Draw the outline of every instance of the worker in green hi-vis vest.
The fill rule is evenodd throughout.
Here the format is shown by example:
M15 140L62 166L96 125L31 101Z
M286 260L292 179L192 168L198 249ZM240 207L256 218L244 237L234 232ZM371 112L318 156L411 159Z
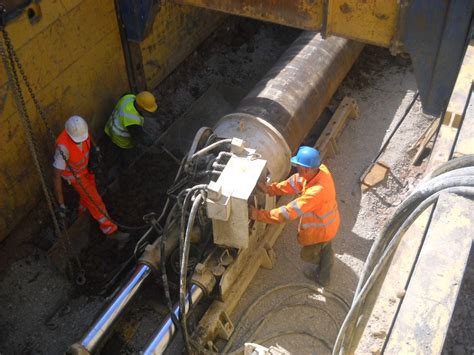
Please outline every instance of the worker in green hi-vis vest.
M113 144L115 153L119 155L120 165L120 169L126 169L138 155L137 145L151 146L154 140L144 131L143 127L145 119L144 116L148 113L153 113L157 110L157 106L155 98L151 92L143 91L136 95L130 94L123 95L116 105L109 119L106 124L104 131L110 138Z

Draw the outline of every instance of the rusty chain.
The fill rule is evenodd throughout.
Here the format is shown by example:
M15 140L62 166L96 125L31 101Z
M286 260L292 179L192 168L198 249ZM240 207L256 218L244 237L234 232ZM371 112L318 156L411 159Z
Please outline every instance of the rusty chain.
M46 116L39 103L34 93L26 75L8 36L8 34L3 27L2 31L6 36L7 40L5 41L15 63L20 73L39 115L42 120L53 143L55 142L55 137L54 133L50 127L47 120ZM73 175L74 179L78 182L78 184L85 194L87 198L91 201L95 208L102 214L110 221L120 227L127 230L141 230L149 227L147 225L135 226L129 226L121 224L110 217L109 214L100 207L87 190L82 183L81 179L77 175L69 163L64 153L61 149L58 149L69 170Z
M12 44L3 23L0 23L0 30L2 33L3 40L6 46L6 52L2 42L0 45L0 55L4 64L10 85L11 86L15 103L19 111L22 124L25 130L28 146L33 158L35 166L39 175L42 188L53 222L55 233L61 241L61 245L65 255L60 258L66 258L67 271L71 279L74 279L79 286L85 284L85 272L79 259L72 251L72 247L70 238L67 232L65 221L63 220L64 238L61 238L61 228L55 213L55 201L46 183L46 179L42 165L39 159L39 150L36 142L34 136L30 118L26 106L15 65L15 62L18 63L18 59L14 53ZM41 109L29 83L25 83L39 113L44 117L44 113ZM71 253L73 256L76 263L77 271L76 277L74 277L74 268L71 262ZM24 81L26 78L23 69L19 66L20 73L22 74ZM3 9L0 8L0 16L3 16Z
M5 41L15 63L21 75L26 87L39 114L40 118L41 118L52 141L55 142L55 137L54 133L50 127L47 120L46 116L39 103L36 97L20 62L17 56L12 44L4 27L3 27L2 31L6 39ZM96 202L92 197L87 190L83 185L81 179L77 175L67 160L65 156L63 151L59 149L60 154L71 172L88 199L92 202L99 212L105 216L108 220L120 227L127 230L141 230L149 227L147 225L135 226L129 226L121 224L110 217Z

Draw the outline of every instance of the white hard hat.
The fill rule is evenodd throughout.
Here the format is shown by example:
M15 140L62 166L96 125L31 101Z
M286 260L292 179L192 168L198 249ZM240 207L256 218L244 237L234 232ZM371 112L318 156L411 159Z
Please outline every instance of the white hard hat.
M80 116L74 115L67 120L65 124L65 128L68 134L74 142L79 143L85 141L88 137L88 126L86 121Z

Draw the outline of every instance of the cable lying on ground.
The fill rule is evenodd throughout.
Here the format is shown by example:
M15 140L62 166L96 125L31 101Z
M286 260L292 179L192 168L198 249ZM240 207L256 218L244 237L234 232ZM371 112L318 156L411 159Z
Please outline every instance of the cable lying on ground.
M357 287L352 305L340 330L332 354L343 354L353 351L350 347L354 336L362 327L371 311L373 304L367 300L378 293L380 284L385 276L392 258L404 234L420 214L428 207L435 203L441 193L452 193L471 198L474 198L474 156L470 155L450 161L437 169L429 175L397 209L394 214L384 228L379 239L373 245L370 251Z
M285 298L274 307L256 322L257 328L252 332L254 337L274 313L283 310L281 306L282 306L286 300L304 292L314 292L327 298L331 298L339 304L344 311L348 310L349 306L343 298L333 291L327 289L323 289L312 285L302 283L300 284L290 284L280 285L269 290L254 301L247 309L240 319L231 337L222 351L223 354L238 354L243 352L244 347L241 347L233 351L230 351L240 330L243 326L248 317L252 314L255 308L259 303L270 295L283 289L294 288L298 289L298 291ZM304 334L309 335L304 332L294 331L290 331L285 333L281 333L274 334L266 338L256 340L248 339L248 341L261 344L280 336L295 334ZM332 347L327 340L317 336L313 335L310 336L323 343L323 345L329 349L333 348ZM304 304L307 306L320 309L321 307L314 305ZM337 323L335 319L330 314L329 316L332 320ZM295 305L289 305L287 307L297 306ZM335 325L337 330L339 325ZM302 304L298 304L298 306L302 306Z

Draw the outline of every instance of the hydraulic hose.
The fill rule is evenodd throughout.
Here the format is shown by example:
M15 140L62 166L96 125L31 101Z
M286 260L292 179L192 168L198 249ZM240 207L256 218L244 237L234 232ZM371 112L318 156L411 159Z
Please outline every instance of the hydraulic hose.
M445 163L427 175L423 181L426 181L430 179L450 171L466 167L470 167L474 166L474 155L467 155L451 160Z
M181 257L180 272L180 290L179 305L181 317L181 325L187 352L191 354L191 347L189 341L189 335L187 327L187 316L185 311L186 299L186 290L189 254L191 237L190 237L192 229L196 215L201 203L204 199L202 192L200 192L195 199L192 206L188 222L186 228Z
M448 162L430 174L430 179L423 181L419 187L400 205L383 230L380 237L374 244L371 249L357 287L352 305L340 330L333 350L333 354L345 353L353 349L348 349L355 331L360 330L364 323L365 319L361 317L363 311L368 313L373 305L369 299L381 286L381 277L385 274L389 263L403 235L417 217L430 205L434 203L442 192L456 193L465 196L474 196L474 177L473 156L466 156Z
M474 169L469 167L459 169L437 176L421 185L403 202L399 206L390 220L381 233L382 237L375 242L370 251L362 274L355 293L358 294L362 286L366 281L370 272L377 262L380 255L380 251L385 248L394 232L398 229L412 209L430 195L440 190L451 187L462 186L459 179L461 177L468 176L474 176Z
M149 240L148 239L151 231L154 227L150 227L150 228L138 241L135 246L134 251L134 255L136 260L140 259L139 258L139 254L143 253L145 244L148 244ZM159 224L165 216L170 204L170 198L168 197L163 208L161 213L156 222L159 226ZM184 168L186 157L186 155L182 160L177 173L172 183L175 184L181 175Z
M182 209L182 213L184 211L184 207L188 205L189 199L187 203L185 199L189 196L191 196L193 192L198 190L207 188L208 184L199 184L190 188L183 190L178 194L177 198L177 202L178 206ZM181 198L186 194L184 201L181 204ZM182 216L182 220L181 221L183 226L185 221L183 219L183 214Z
M212 150L217 147L223 144L230 143L231 143L232 139L228 138L230 139L223 139L214 143L213 143L198 151L193 154L190 159L191 160L195 159L196 157L201 156Z
M446 188L460 186L462 186L465 181L469 176L468 171L463 170L472 168L465 168L456 170L458 177L452 175L453 172L449 172L433 179L422 185L416 190L399 206L387 225L384 228L379 239L375 242L370 251L356 290L355 295L357 295L360 291L380 257L381 252L385 249L391 238L403 222L415 207L430 195ZM467 175L467 178L464 178L461 183L460 179ZM451 174L450 178L444 176L448 174Z
M163 287L169 311L172 316L173 314L173 306L170 293L167 273L166 262L166 249L165 247L168 234L173 226L174 226L176 222L175 215L177 208L176 204L171 210L167 218L164 229L160 244L160 266L162 277ZM176 319L171 319L175 322L176 322Z

